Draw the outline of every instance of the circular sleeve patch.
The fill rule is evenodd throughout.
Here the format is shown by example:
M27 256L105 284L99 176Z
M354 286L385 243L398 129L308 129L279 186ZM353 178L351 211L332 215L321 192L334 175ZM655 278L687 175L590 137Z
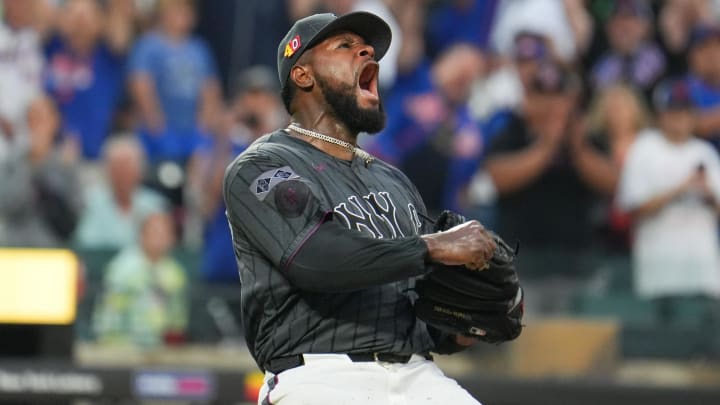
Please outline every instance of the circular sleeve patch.
M300 216L304 211L310 198L310 189L306 184L298 180L287 180L289 181L284 181L275 187L275 203L278 210L284 216L292 218Z

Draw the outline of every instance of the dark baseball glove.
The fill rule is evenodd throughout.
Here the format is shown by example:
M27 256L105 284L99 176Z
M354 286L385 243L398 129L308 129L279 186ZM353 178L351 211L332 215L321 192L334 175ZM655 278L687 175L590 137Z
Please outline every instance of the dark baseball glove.
M462 266L451 266L436 264L431 272L416 283L416 291L419 297L415 304L416 315L427 324L447 333L475 337L482 341L490 343L498 343L515 339L520 335L522 328L523 304L524 298L514 263L516 251L511 248L497 235L492 233L497 246L492 258L482 270L472 270ZM464 217L450 211L443 211L435 223L435 232L444 231L466 221Z

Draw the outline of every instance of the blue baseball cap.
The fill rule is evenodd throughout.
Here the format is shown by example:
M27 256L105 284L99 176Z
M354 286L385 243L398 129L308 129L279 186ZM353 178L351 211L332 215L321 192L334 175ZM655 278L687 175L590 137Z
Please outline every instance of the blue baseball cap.
M691 97L689 85L686 79L666 79L657 85L654 90L652 99L655 110L659 112L669 110L682 110L691 109L694 104Z
M352 32L363 38L367 44L373 46L375 54L374 59L378 61L383 57L389 48L392 36L390 28L386 22L372 13L360 11L338 16L331 13L316 14L297 20L279 44L277 55L277 67L282 90L285 86L291 69L303 53L335 33L342 31Z

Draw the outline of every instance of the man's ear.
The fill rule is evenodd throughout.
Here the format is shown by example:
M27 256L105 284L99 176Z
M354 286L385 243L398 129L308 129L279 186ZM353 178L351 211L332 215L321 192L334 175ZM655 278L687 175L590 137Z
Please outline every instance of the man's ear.
M298 65L293 66L290 73L290 79L295 83L298 88L302 90L309 91L314 85L314 77L310 66L297 64Z

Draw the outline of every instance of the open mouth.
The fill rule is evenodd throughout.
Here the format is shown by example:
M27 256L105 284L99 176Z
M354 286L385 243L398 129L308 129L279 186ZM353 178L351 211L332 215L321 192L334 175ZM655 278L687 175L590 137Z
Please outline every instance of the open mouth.
M376 62L369 62L364 66L363 66L360 72L358 80L358 85L361 95L372 100L376 104L379 100L377 86L379 66Z

